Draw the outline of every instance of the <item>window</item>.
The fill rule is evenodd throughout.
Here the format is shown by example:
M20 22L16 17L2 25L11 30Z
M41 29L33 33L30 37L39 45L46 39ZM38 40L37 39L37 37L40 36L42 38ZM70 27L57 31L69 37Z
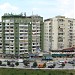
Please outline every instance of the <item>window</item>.
M15 34L11 34L9 35L13 35Z
M9 23L6 24L9 25Z
M19 52L25 52L23 50Z
M35 45L35 43L32 44Z
M1 46L3 44L1 43L0 43Z
M23 39L23 37L20 37L20 39Z
M13 30L10 31L13 32Z
M24 51L27 52L27 50Z
M12 23L10 23L10 25L15 25Z
M7 46L10 45L6 43L5 45Z
M63 35L63 33L58 33L58 35Z
M10 27L5 27L8 28Z
M10 41L13 42L13 40Z
M31 47L34 48L36 48L36 46Z
M34 48L33 51L35 51Z
M0 49L2 48L1 46Z
M10 39L14 39L14 37L10 37Z
M12 51L11 51L12 53L14 52Z
M14 27L9 27L12 28Z
M20 49L23 49L23 47L20 47Z
M28 43L24 43L24 45L28 45Z
M19 45L22 46L22 44Z
M9 39L9 37L6 38Z
M13 49L13 47L10 48Z
M9 30L6 30L6 32L9 32Z
M23 30L20 30L20 32L23 32Z

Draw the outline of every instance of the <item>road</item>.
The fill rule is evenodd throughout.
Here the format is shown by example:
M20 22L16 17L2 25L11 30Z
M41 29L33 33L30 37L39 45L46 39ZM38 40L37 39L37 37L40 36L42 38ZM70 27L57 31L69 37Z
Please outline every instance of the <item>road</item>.
M72 64L66 63L64 67L63 68L59 66L62 66L58 64L58 61L64 60L65 61L66 59L67 62L73 60L75 58L66 58L68 59L64 58L65 59L61 58L57 58L52 61L48 61L51 62L55 62L56 64L55 68L52 69L56 69L75 69L75 68ZM27 69L31 69L31 65L32 67L33 63L34 62L30 62L29 66L24 66L24 64L23 63L19 63L19 65L18 66L14 65L16 66L12 68L14 68ZM50 69L52 68L48 68L48 66L51 64L47 63L47 61L36 60L38 64L41 63L45 63L46 61L46 68L42 68L45 69ZM9 60L10 61L14 59L0 59L2 62L2 64L6 64L8 63L3 61L5 60ZM1 69L2 67L5 68L11 68L13 67L9 67L8 65L4 66L0 66ZM40 69L38 68L32 68L33 69ZM14 62L13 64L15 64ZM16 60L15 59L15 61L16 61Z

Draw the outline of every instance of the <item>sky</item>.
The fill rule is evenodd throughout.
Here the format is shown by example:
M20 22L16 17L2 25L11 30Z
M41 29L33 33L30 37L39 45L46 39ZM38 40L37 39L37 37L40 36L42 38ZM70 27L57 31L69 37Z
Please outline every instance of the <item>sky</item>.
M75 0L0 0L0 17L5 13L11 13L12 12L14 14L18 14L26 12L27 17L28 16L33 14L34 15L39 15L43 17L45 19L54 17L60 15L65 16L69 18L75 18ZM0 19L1 21L1 17Z

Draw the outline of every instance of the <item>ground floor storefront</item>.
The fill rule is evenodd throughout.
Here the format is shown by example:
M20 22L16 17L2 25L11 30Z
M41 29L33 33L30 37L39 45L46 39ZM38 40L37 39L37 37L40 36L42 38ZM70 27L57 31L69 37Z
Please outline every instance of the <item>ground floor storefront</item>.
M52 57L61 57L59 58L64 57L74 57L74 54L52 54Z

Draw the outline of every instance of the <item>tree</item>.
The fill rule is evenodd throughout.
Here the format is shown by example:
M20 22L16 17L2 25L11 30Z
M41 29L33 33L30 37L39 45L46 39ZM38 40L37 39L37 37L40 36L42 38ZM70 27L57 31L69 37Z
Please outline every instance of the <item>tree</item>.
M55 67L56 65L54 62L53 66Z
M2 61L0 61L0 66L2 63Z
M46 63L44 63L43 67L44 65L44 69L46 67Z
M60 64L62 65L62 69L65 65L64 63Z
M10 65L10 61L7 61L7 65L9 66Z
M25 66L28 66L29 62L30 61L24 60L23 63Z
M74 69L75 65L75 64L72 65Z
M34 62L33 65L33 67L37 67L37 62Z
M19 64L19 62L16 62L15 65L18 66Z

